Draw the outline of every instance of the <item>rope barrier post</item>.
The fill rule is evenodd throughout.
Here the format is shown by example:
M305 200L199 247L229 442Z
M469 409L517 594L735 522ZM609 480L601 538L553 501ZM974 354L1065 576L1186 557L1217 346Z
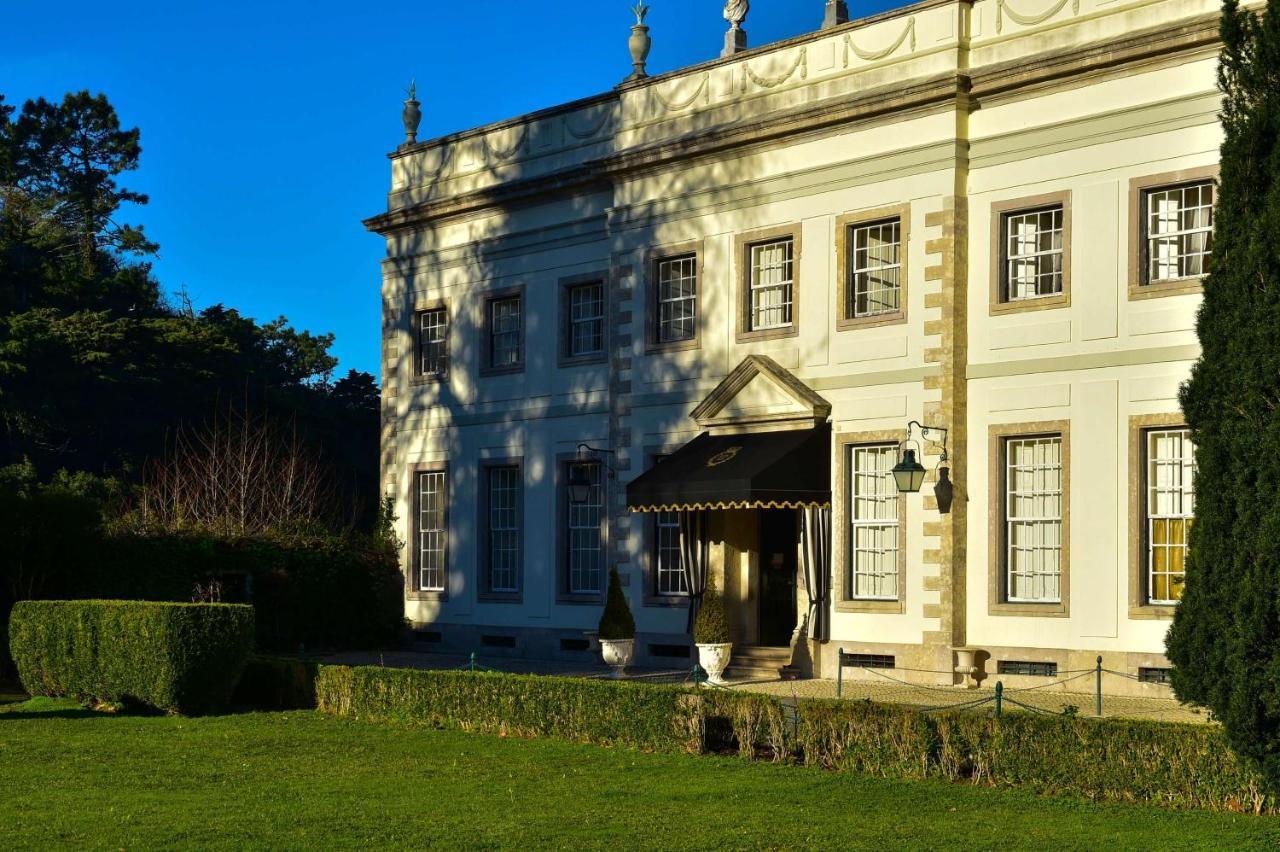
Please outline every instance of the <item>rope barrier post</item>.
M472 652L470 655L470 659L468 667L468 670L473 672L477 670L476 652Z
M1000 718L1002 711L1002 703L1004 687L1002 681L997 681L995 688L995 717Z
M1102 664L1103 658L1098 654L1096 662L1096 692L1095 715L1100 718L1103 714L1102 701Z
M842 648L838 649L837 670L837 689L836 698L842 698L842 683L844 663L844 653Z

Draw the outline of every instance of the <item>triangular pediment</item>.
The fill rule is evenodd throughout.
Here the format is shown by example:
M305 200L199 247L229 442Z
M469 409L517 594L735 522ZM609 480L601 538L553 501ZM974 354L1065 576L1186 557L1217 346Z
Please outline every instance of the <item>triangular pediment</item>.
M691 414L701 427L714 430L748 426L755 427L799 428L812 426L826 421L831 411L830 403L769 357L761 355L750 355L723 380Z

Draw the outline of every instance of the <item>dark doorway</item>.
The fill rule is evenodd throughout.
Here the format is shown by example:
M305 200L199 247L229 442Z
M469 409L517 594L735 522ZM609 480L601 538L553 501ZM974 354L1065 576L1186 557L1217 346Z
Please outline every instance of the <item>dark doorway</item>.
M797 565L798 534L797 515L794 510L760 510L759 570L760 574L760 645L768 647L788 647L796 625Z

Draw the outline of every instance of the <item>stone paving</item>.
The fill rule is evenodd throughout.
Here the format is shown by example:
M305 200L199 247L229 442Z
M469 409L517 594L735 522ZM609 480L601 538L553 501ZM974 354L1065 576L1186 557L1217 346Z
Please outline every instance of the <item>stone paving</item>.
M964 689L953 687L932 687L905 683L890 674L877 674L873 680L844 680L841 697L845 699L941 707L995 697L993 688ZM1168 698L1115 696L1103 695L1103 716L1189 723L1210 723L1206 713ZM324 662L349 665L383 665L388 667L442 670L463 668L472 662L468 656L413 652L339 654L325 658ZM608 677L611 670L600 664L478 656L475 662L485 668L503 672L597 678ZM1073 706L1080 717L1092 717L1095 712L1095 695L1091 692L1067 691L1042 687L1004 690L1007 698L1056 715ZM730 682L728 687L784 697L807 698L836 698L837 682L830 679L809 679L796 681L768 680ZM633 668L628 671L632 679L663 683L682 683L690 680L690 668L653 669ZM1005 707L1009 712L1034 712L1006 702ZM1088 677L1079 683L1092 683Z

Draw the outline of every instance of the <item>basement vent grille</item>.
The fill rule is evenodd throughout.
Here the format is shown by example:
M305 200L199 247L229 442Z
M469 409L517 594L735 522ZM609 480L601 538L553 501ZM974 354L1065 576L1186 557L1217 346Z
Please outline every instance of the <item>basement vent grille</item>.
M1138 678L1140 682L1154 684L1169 685L1171 682L1171 669L1167 668L1140 667L1138 671Z
M514 649L516 646L516 640L514 636L494 635L482 635L481 640L482 645L489 647Z
M1058 672L1058 664L1051 662L1038 662L1003 660L998 662L998 673L1002 675L1015 675L1045 677L1056 677Z
M589 643L587 639L583 638L562 638L560 641L560 649L563 651L571 651L576 652L587 651L589 648Z
M854 653L842 653L842 662L843 666L860 667L874 669L896 669L896 657L891 655L885 655Z
M665 658L675 658L688 660L691 655L689 646L676 644L649 644L648 649L650 656Z

